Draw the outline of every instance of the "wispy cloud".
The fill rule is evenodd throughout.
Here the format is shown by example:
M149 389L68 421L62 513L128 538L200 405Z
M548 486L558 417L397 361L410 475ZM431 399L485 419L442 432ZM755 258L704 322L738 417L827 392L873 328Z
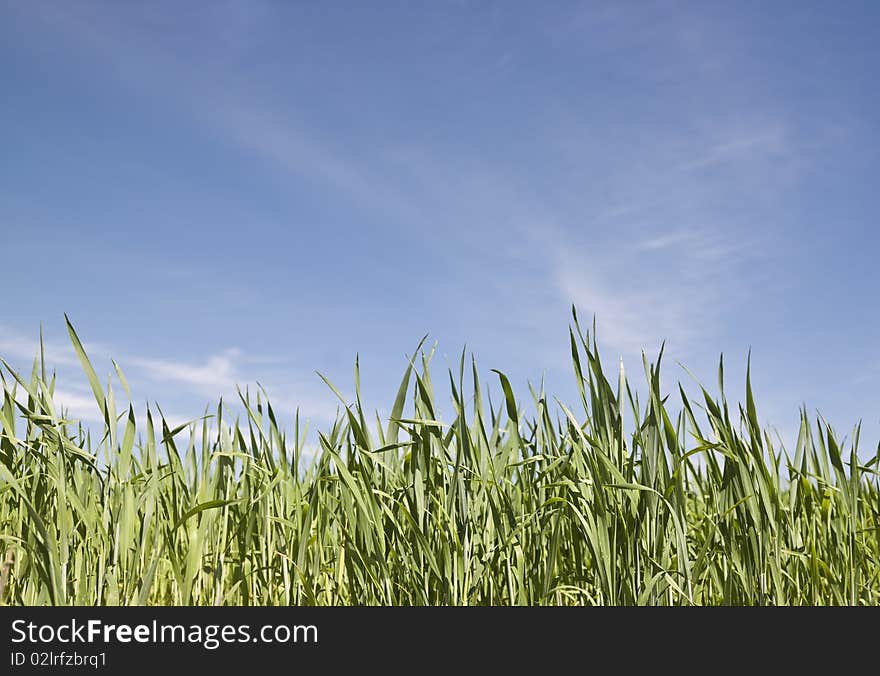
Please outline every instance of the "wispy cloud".
M84 390L70 389L56 385L53 394L53 405L58 416L63 416L68 420L89 423L98 423L103 421L103 416L92 393ZM20 387L14 387L16 401L26 408L29 396L26 390ZM13 389L12 383L7 384Z
M582 314L596 315L599 341L618 354L628 358L637 357L642 350L654 351L664 340L680 354L692 346L697 339L711 331L715 317L713 302L718 289L707 285L693 286L687 280L664 275L652 278L650 267L644 259L645 254L626 250L625 244L603 248L605 252L597 252L584 256L580 247L565 247L558 238L555 245L545 238L542 252L550 282L564 301L575 305ZM641 259L643 273L634 275L632 261Z
M168 22L168 16L142 8L128 8L119 12L100 12L88 7L72 7L64 3L48 3L37 8L20 7L69 37L108 57L104 62L108 71L115 73L121 86L152 94L178 114L190 118L202 131L209 130L223 143L264 163L270 169L290 178L309 180L330 189L337 195L400 221L412 220L419 214L405 193L381 175L382 157L373 146L364 156L338 146L315 124L299 119L295 111L252 95L247 78L232 71L214 72L215 78L204 77L206 64L192 59L190 54L180 55L159 46L152 31L144 29ZM266 6L256 8L248 6L247 11L220 8L213 17L228 35L242 36L243 13L263 29L269 12Z
M699 135L686 135L670 130L656 134L652 141L609 160L607 176L602 179L604 193L614 196L611 208L594 209L585 203L573 214L556 211L538 224L523 223L519 230L529 243L531 255L544 263L544 276L555 288L561 300L575 303L584 312L597 315L600 341L625 356L657 348L664 339L679 356L695 352L708 338L717 336L726 315L754 293L748 263L768 254L772 234L759 223L744 222L740 210L765 218L767 205L751 199L756 176L772 184L778 168L790 180L797 155L779 121L756 120L753 125L720 123L705 126ZM730 195L749 195L750 201L730 209ZM724 170L723 181L719 181L716 172Z
M337 403L335 397L315 374L309 383L300 378L285 378L278 367L278 361L270 358L247 355L237 348L231 348L198 362L140 357L128 357L124 363L135 367L136 377L145 382L145 387L154 392L160 392L169 386L175 386L205 398L211 403L221 398L234 405L238 400L238 390L242 391L259 382L266 390L275 409L289 413L299 407L305 416L328 422L335 417ZM253 368L262 363L264 368Z
M239 350L231 349L209 357L205 361L195 363L182 361L140 357L128 357L125 362L139 369L141 376L149 380L181 385L193 391L208 397L214 397L234 389L235 385L243 379L236 371L235 361L241 354Z
M199 121L216 129L222 140L262 161L272 168L299 179L304 178L329 188L337 195L400 221L415 218L417 213L410 201L398 188L378 175L376 169L383 161L382 155L373 153L369 162L362 161L355 154L338 149L314 127L295 121L289 112L276 111L264 104L245 104L240 101L229 100L217 102L215 96L211 107L191 107L190 111Z
M670 251L685 251L688 259L692 261L703 261L718 264L725 262L737 262L743 258L756 253L758 245L757 238L748 239L732 235L722 230L696 226L689 229L676 229L649 235L635 242L635 249L649 254L668 255Z
M4 358L21 361L32 360L40 354L40 348L39 337L28 337L9 328L0 326L0 353ZM43 348L48 362L61 365L69 365L78 363L75 353L69 344L44 339Z
M276 410L291 413L298 407L304 416L325 422L336 417L337 399L314 373L302 378L283 360L266 355L248 354L237 348L228 348L199 359L190 360L143 355L97 343L88 343L85 347L91 361L99 375L116 378L109 358L115 356L132 388L134 400L144 396L161 403L172 399L178 412L173 414L166 411L167 418L182 422L198 416L206 404L214 404L222 397L229 404L236 405L238 401L237 387L245 390L259 382L266 389ZM78 359L69 343L48 339L44 341L47 369L51 372L59 371L54 399L57 406L66 408L70 417L88 422L101 422L102 413L89 390L72 388L64 383L82 383L84 378ZM26 368L39 350L39 339L30 339L7 328L0 328L0 356L16 368ZM119 397L121 386L117 383L114 389ZM17 396L26 396L20 388ZM187 402L194 407L190 411Z
M714 166L740 162L750 163L781 159L788 153L784 128L780 126L746 131L726 138L720 142L712 143L699 149L694 155L673 167L674 170L688 172L707 169Z
M636 243L637 248L650 251L664 249L674 246L681 245L687 245L693 241L694 237L692 231L680 229L647 237Z
M54 391L53 401L58 415L66 414L67 419L79 420L87 423L103 421L103 415L92 393L88 392L56 387Z

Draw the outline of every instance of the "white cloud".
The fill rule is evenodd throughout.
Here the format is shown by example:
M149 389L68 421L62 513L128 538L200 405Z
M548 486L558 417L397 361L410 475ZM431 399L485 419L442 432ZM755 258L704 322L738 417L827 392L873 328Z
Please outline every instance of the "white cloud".
M672 246L679 245L684 245L693 241L694 237L693 232L686 230L675 230L673 231L651 236L644 239L637 243L637 248L645 250L654 250L665 249Z
M209 357L204 362L192 363L174 360L140 357L127 357L126 363L138 368L142 376L152 381L178 383L195 392L211 397L233 390L240 378L237 374L235 361L240 355L240 351L231 349Z
M80 420L84 422L103 422L103 416L91 392L63 388L56 385L53 394L53 403L56 415L60 417L64 414L67 420ZM16 387L15 400L23 406L27 408L28 394L24 388ZM7 383L11 389L11 384Z
M254 390L257 382L261 383L270 394L273 408L281 415L291 416L298 406L304 417L323 423L335 419L338 400L317 376L310 372L308 379L282 373L283 361L269 356L247 354L237 348L225 349L198 361L133 354L97 343L86 343L86 350L99 376L115 377L110 360L110 355L115 355L133 390L133 399L145 396L162 404L170 399L178 410L173 414L165 412L170 425L178 425L203 415L205 405L214 406L222 396L229 406L238 403L237 387ZM58 372L54 399L58 415L65 406L69 417L87 422L102 422L102 414L89 389L71 389L64 383L82 383L86 380L77 358L70 344L48 339L44 341L46 356L46 366L49 373ZM31 340L9 329L0 327L0 356L16 369L29 369L18 373L28 378L30 363L39 350L39 339ZM114 383L114 391L119 402L124 395L120 383ZM27 400L24 390L18 387L17 398L23 403Z
M665 340L680 351L689 346L707 324L706 303L699 293L667 283L652 284L644 279L642 288L632 288L632 284L621 279L621 283L615 288L612 274L591 274L590 267L561 253L552 264L554 280L561 294L580 309L596 316L599 339L620 354L631 357L638 355L643 350L653 351Z
M697 148L689 148L690 157L672 168L677 171L689 172L702 170L725 164L765 162L784 157L788 150L783 126L771 125L767 127L742 131L725 131L722 139L718 140L708 139Z
M744 257L756 254L758 250L758 244L753 238L747 239L719 228L693 227L689 229L677 229L664 232L650 234L635 242L635 249L643 252L647 255L653 254L666 256L678 252L686 252L686 257L692 261L710 262L716 265L725 261L736 261Z
M568 213L545 207L545 217L531 223L523 222L517 230L529 244L530 257L543 263L544 279L555 288L560 301L576 304L582 316L596 315L599 341L625 356L638 356L642 349L652 352L664 339L677 356L689 360L709 338L716 338L726 316L750 296L754 278L745 265L771 252L772 233L761 222L773 205L754 194L797 175L796 152L784 133L785 125L779 120L755 119L751 125L743 121L706 123L698 134L683 134L670 130L658 131L651 141L608 157L606 176L600 179L600 192L610 197L599 210L584 202ZM734 211L729 208L733 196L746 196ZM573 127L568 138L576 148L580 135ZM744 222L743 213L758 215L756 222ZM716 174L723 169L723 180Z
M136 368L132 371L134 377L153 384L149 389L157 395L169 384L179 386L190 392L207 398L212 406L221 396L229 404L235 405L238 400L237 388L249 389L253 397L256 382L261 383L267 391L274 409L289 415L299 406L304 416L312 417L325 422L335 417L337 399L315 375L311 385L299 379L286 379L273 372L277 367L275 360L245 355L240 349L231 348L199 362L139 357L128 357L124 363ZM261 362L269 366L270 372L245 369L244 364L253 365Z
M7 360L26 361L30 363L40 352L39 337L29 338L8 328L0 327L0 356ZM66 365L77 364L78 360L70 344L66 344L45 339L43 345L47 363L52 364Z
M53 401L57 415L61 416L66 413L66 419L80 420L84 422L103 422L103 414L91 392L82 392L55 387Z

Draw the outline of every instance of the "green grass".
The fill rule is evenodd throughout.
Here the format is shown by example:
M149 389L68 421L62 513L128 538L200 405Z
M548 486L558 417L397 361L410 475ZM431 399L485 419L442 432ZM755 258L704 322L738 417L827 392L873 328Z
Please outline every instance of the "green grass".
M0 449L0 536L5 562L0 601L9 604L332 604L880 604L880 500L877 457L859 461L857 427L846 445L821 418L811 422L804 410L796 446L788 451L760 426L748 377L743 405L728 405L719 368L719 393L702 390L692 400L679 385L667 394L659 383L660 364L645 363L641 402L622 373L607 377L592 337L579 328L576 317L571 333L572 364L581 399L569 406L535 390L528 404L516 401L506 376L491 374L505 398L498 409L485 399L477 367L465 361L447 375L455 417L440 422L427 353L420 347L406 368L387 420L363 409L356 369L356 397L334 424L318 433L318 451L306 453L306 434L298 415L290 434L278 427L276 412L262 394L240 397L241 420L221 404L206 418L172 429L157 409L140 416L100 382L71 326L70 334L106 423L100 436L65 418L53 405L54 379L39 356L29 378L17 374L4 362Z

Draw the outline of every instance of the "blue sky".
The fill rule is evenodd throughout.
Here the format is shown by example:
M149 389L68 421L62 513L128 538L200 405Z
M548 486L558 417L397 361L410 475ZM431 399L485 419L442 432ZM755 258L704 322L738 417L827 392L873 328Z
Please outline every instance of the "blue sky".
M84 419L98 414L65 339L63 313L69 313L101 373L110 373L112 355L126 371L138 402L159 400L168 416L185 420L240 385L262 383L285 412L298 405L318 424L334 415L334 397L313 372L320 369L350 395L354 354L358 352L369 406L389 407L408 355L425 332L438 342L437 367L453 364L465 343L484 369L504 369L520 391L544 375L549 390L569 399L575 390L568 362L569 307L575 302L587 324L595 312L606 361L623 356L629 373L639 375L641 348L652 354L667 340L667 390L688 377L674 363L680 360L713 387L718 354L725 353L731 395L742 393L742 372L750 347L761 416L789 436L802 403L821 410L843 433L862 418L869 451L880 433L880 332L876 177L880 168L877 3L653 2L530 3L14 2L0 0L0 240L4 307L0 317L0 357L27 366L41 322L60 378L58 397Z

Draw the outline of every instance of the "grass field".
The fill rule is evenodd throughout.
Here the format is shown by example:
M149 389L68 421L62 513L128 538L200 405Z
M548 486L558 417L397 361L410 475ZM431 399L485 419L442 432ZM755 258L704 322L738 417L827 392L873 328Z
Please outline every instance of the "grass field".
M692 398L677 386L667 393L659 381L660 364L645 363L644 379L633 389L621 371L602 367L592 333L583 331L575 319L571 334L572 364L581 399L568 405L536 390L527 404L516 401L508 379L500 372L489 374L505 396L497 408L485 398L477 367L463 357L459 369L447 373L456 417L439 421L428 354L420 347L406 369L386 420L364 410L359 392L333 425L317 433L317 452L307 452L306 433L298 418L288 433L277 425L277 413L262 395L240 397L241 420L221 404L209 418L171 429L158 410L136 412L100 382L71 326L70 334L106 423L98 434L64 418L53 402L54 379L39 356L29 377L18 374L4 362L0 450L0 542L6 557L0 587L0 602L11 604L230 604L235 605L346 604L880 604L880 495L877 457L859 461L857 427L844 443L822 419L811 420L804 410L796 447L786 450L760 426L748 377L742 404L727 404L720 372L718 393L702 390Z

